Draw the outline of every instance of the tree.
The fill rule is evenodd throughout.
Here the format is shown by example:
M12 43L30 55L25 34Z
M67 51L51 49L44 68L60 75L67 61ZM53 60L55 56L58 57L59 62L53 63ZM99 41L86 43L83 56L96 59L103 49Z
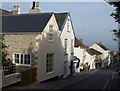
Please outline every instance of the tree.
M115 36L114 40L117 41L118 41L119 57L120 55L120 0L105 0L116 9L113 10L115 11L111 13L111 16L116 20L114 21L118 23L118 29L116 29L112 30L114 36Z
M116 23L117 21L119 27L120 24L120 0L106 0L107 2L108 3L114 7L115 9L114 8L115 11L111 13L111 15L115 20ZM119 28L118 26L118 31L115 29L112 31L114 34L116 38L120 38L120 26Z
M5 60L6 62L6 60L8 53L6 49L9 47L7 45L6 47L4 35L2 34L0 34L0 46L1 46L0 50L1 54L0 52L1 55L0 56L2 59L2 64Z

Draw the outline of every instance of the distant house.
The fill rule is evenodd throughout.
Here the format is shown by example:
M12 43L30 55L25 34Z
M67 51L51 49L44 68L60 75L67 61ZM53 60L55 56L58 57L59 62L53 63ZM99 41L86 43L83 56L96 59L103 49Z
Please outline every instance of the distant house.
M22 14L16 13L12 15L8 15L2 16L2 29L3 33L5 36L5 44L9 46L8 49L8 56L11 60L12 58L13 63L15 63L17 67L17 72L20 72L26 70L30 68L37 68L37 82L41 82L52 78L54 77L58 77L59 75L59 60L60 62L59 53L60 40L59 35L59 29L57 24L56 19L53 12L49 13L39 13L38 10L36 11L36 5L34 5L36 3L34 3L32 9L32 11L33 11L37 13L33 13L31 12L27 14Z
M80 59L79 67L76 69L76 72L80 72L80 69L83 69L83 65L85 61L86 55L85 56L86 47L87 46L82 43L82 40L80 40L75 37L74 51L74 56L75 56Z
M94 66L93 69L96 69L101 67L102 59L101 60L102 54L102 53L92 48L89 48L89 50L93 53L91 54L95 55L94 64L90 66Z
M80 63L78 69L77 67L76 72L80 72L80 70L87 70L85 69L89 70L98 68L102 65L100 65L101 63L101 59L102 53L92 48L87 47L85 44L83 44L82 40L80 40L76 38L75 39L74 54L74 55L80 59Z
M82 41L76 38L75 37L75 42L74 51L74 55L80 59L80 63L78 69L77 67L76 72L80 72L80 70L84 70L95 69L95 61L94 63L95 59L95 55L85 44L84 45Z
M97 43L95 43L91 46L89 47L92 48L102 53L101 59L102 61L102 65L101 63L102 67L106 67L110 65L110 50L104 46L105 45L101 42Z
M73 74L73 68L74 52L74 43L75 35L73 26L71 16L70 18L70 13L66 12L64 13L55 13L55 15L59 28L61 43L62 47L61 45L60 52L61 54L60 55L62 59L61 60L61 65L62 63L61 67L60 71L62 72L59 72L63 74L60 74L64 76L62 77L67 77L68 75Z

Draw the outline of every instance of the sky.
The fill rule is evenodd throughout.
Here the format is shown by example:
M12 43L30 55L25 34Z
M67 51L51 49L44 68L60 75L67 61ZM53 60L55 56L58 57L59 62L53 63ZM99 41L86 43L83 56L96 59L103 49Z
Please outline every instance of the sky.
M112 50L116 50L118 47L118 46L117 42L113 40L114 35L113 37L111 30L112 31L113 29L117 29L118 27L117 23L115 23L113 18L110 15L110 13L114 11L114 8L112 6L105 2L40 2L40 7L42 12L70 12L71 18L72 18L72 22L73 24L76 37L81 38L82 38L84 43L88 46L92 45L94 42L98 42L102 41L106 47ZM21 9L21 13L27 13L29 12L29 8L32 6L32 2L3 2L2 4L2 8L10 11L12 6L15 5L19 5Z

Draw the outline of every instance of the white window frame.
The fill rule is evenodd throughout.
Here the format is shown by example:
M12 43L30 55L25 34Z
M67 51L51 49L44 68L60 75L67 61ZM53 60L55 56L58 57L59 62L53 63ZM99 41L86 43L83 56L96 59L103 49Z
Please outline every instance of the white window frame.
M13 63L14 63L18 66L31 66L31 54L27 54L19 53L13 53ZM30 64L25 64L25 55L30 55ZM15 54L19 54L19 63L16 63L15 60ZM23 63L21 63L21 55L23 55Z
M49 42L54 42L54 25L49 25ZM50 39L51 36L52 39ZM50 28L51 27L53 28ZM52 31L51 32L51 30L52 30Z
M46 55L46 72L47 74L51 74L54 73L54 53L47 53ZM52 63L52 67L48 67L47 65L50 64L50 60L48 59L53 59L51 63ZM47 55L50 55L51 54L53 58L47 58ZM47 71L48 69L52 69L51 68L53 69L51 71ZM49 63L47 63L47 60L49 60Z

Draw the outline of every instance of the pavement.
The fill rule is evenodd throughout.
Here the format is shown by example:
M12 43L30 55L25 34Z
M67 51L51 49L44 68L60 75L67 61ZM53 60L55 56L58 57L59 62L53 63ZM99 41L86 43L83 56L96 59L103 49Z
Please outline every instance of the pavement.
M36 83L29 86L21 87L14 87L8 89L58 89L71 84L75 82L79 81L83 79L85 79L93 75L93 73L94 75L96 71L97 73L97 69L95 70L93 70L85 72L76 73L73 77L69 76L63 79L58 80L54 81L47 82L41 83Z

